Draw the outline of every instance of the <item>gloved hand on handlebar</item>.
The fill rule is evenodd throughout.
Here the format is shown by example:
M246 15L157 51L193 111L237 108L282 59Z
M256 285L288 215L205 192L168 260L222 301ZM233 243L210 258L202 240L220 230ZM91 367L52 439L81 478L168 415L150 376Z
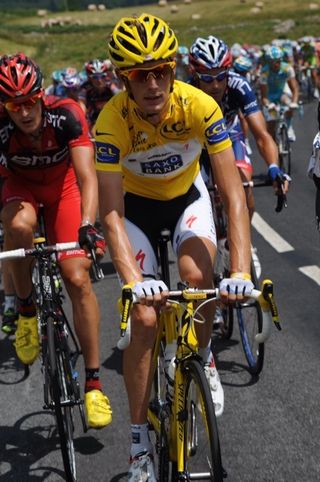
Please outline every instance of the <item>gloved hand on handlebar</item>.
M145 280L138 282L132 286L132 291L140 300L144 304L156 304L163 301L164 304L166 302L166 298L162 296L163 292L165 295L169 290L165 283L161 280L149 279L145 279Z
M254 286L251 280L251 277L248 273L239 272L231 274L230 278L224 278L220 283L219 289L221 298L228 297L229 301L241 300L251 294Z
M291 177L288 174L284 173L283 172L277 164L270 164L268 168L268 175L271 179L273 181L277 181L275 180L281 179L285 180L289 182L291 181Z
M274 110L278 107L277 106L275 103L271 102L266 105L268 106L266 106L269 111Z
M85 224L79 228L78 233L78 241L81 248L85 249L85 248L94 250L99 249L104 253L106 252L106 246L104 238L97 230L92 224Z

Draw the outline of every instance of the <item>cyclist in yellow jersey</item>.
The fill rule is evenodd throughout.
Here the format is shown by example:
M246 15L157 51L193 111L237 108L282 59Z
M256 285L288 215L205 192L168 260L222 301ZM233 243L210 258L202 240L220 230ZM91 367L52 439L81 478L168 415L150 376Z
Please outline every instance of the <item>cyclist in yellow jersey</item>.
M147 411L150 387L151 359L157 324L157 314L166 301L169 289L157 276L157 259L155 250L158 236L162 228L170 228L173 248L176 254L180 278L191 285L201 288L212 288L213 264L216 252L216 237L209 195L199 172L199 159L203 145L207 148L218 186L227 209L229 220L229 237L231 257L231 277L222 281L220 287L223 301L243 300L253 287L250 278L250 238L248 213L244 192L235 162L231 144L220 108L214 99L194 87L175 80L175 57L178 45L174 32L163 20L148 14L142 14L138 17L122 18L115 26L108 44L109 56L126 88L125 92L117 94L103 108L97 120L95 132L96 142L96 164L98 172L100 217L112 260L122 283L129 284L137 295L142 297L142 304L135 306L132 312L132 328L131 343L124 353L123 368L129 403L132 435L129 481L144 480L155 482L151 445L147 425ZM223 392L210 348L210 342L214 307L208 303L202 313L207 322L199 328L200 352L211 388L217 415L223 412Z

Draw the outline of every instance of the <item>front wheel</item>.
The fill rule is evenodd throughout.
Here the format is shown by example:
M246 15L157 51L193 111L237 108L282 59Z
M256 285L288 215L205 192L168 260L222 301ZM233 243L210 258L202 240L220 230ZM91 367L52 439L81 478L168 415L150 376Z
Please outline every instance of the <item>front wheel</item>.
M73 381L68 353L62 349L62 344L59 338L60 334L57 327L57 323L52 317L48 317L47 322L48 352L48 361L47 365L48 375L49 389L55 414L58 431L60 440L60 444L65 472L67 482L76 482L76 465L73 435L74 430L73 409L70 402L73 395Z
M186 381L186 385L184 411L187 416L184 433L184 465L185 469L183 474L178 474L179 478L186 477L182 480L206 480L216 482L223 482L223 472L221 458L220 445L216 418L210 390L202 365L198 360L192 359L184 361L184 366Z
M238 321L241 340L244 352L248 365L249 370L252 375L257 375L262 371L264 359L264 343L257 343L255 336L262 331L262 326L263 324L261 307L257 301L251 301L251 300L246 303L240 304L237 305L236 310Z

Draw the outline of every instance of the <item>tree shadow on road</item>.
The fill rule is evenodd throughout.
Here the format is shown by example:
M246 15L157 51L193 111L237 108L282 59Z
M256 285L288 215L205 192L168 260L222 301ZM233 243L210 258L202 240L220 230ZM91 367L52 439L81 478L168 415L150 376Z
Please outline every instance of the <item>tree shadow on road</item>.
M27 414L22 417L12 426L0 425L0 471L3 475L0 476L0 482L12 481L17 482L35 482L51 480L60 481L66 480L63 468L62 456L60 452L60 443L54 416L50 411L39 411ZM103 449L103 444L98 441L91 436L87 437L79 437L74 440L76 452L89 455L98 452Z
M22 364L17 357L13 343L13 336L6 336L0 340L0 384L5 385L12 385L20 383L24 381L28 377L29 373L29 367Z

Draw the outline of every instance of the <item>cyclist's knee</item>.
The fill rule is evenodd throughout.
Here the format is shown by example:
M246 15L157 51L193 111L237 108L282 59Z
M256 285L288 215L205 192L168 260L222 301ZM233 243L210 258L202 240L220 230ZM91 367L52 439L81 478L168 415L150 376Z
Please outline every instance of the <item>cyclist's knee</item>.
M157 325L157 315L155 309L151 307L141 306L136 306L132 313L131 329L132 341L137 343L141 343L145 346L153 342L155 338Z
M89 273L81 261L81 258L73 258L70 260L66 260L61 263L61 273L68 290L74 291L80 296L90 294L92 290L92 286Z

